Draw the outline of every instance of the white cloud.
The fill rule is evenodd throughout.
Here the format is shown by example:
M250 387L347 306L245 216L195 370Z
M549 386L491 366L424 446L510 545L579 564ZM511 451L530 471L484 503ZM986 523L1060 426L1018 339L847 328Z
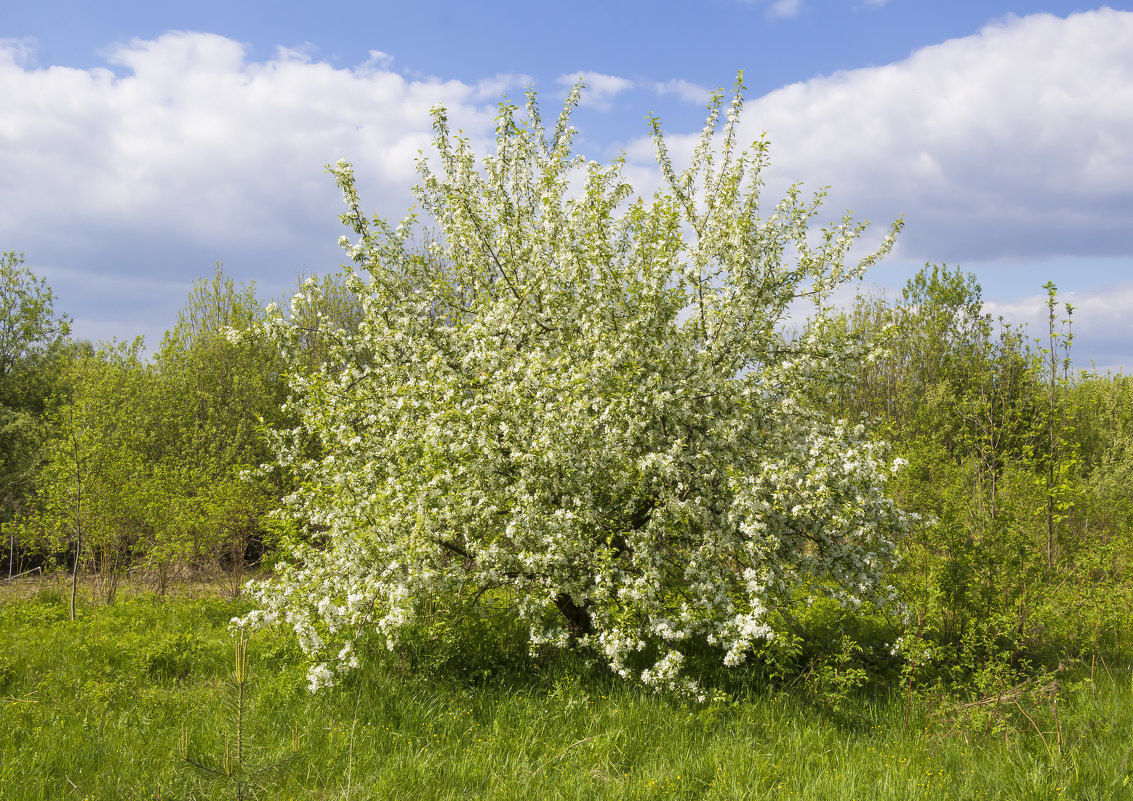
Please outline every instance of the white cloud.
M354 163L368 211L399 220L408 209L418 153L431 143L430 106L446 104L453 127L463 129L479 148L492 133L499 88L515 79L504 75L476 85L436 79L411 80L389 70L385 54L375 54L359 68L343 69L313 60L309 52L281 50L269 61L249 61L241 44L220 36L181 32L119 46L105 56L113 69L34 68L26 43L0 42L0 224L0 247L27 251L29 267L46 271L53 265L80 265L104 285L110 276L152 276L163 280L160 318L170 322L185 296L179 289L221 260L241 279L256 278L273 295L292 283L297 273L332 271L344 258L335 243L342 231L335 218L342 201L324 166L345 157ZM129 320L131 309L113 305L116 289L101 297L65 270L55 287L62 306L76 316L79 336L102 335L94 318Z
M560 76L557 80L558 84L565 87L571 87L580 80L584 82L586 87L583 93L580 105L603 111L609 110L612 106L615 98L619 93L633 88L634 82L625 78L592 71L581 71L576 73L567 73Z
M802 10L802 0L775 0L768 9L768 16L773 19L792 18L798 16Z
M1004 18L974 35L921 49L900 63L845 72L790 85L748 102L744 116L744 137L750 141L767 130L772 146L771 192L782 191L787 181L802 180L811 188L832 185L831 216L849 206L880 222L904 213L908 224L899 246L906 259L952 261L1031 258L1036 255L1133 255L1133 57L1133 14L1106 8L1061 19L1047 14ZM627 148L631 158L652 159L647 139ZM673 154L689 151L694 135L668 141Z
M796 17L801 13L803 6L803 0L772 0L765 13L769 19L784 19ZM749 4L756 3L763 3L765 0L743 0L741 1Z
M21 67L25 67L34 62L35 41L32 37L14 38L0 38L0 64Z
M326 214L326 200L336 192L320 166L344 157L356 163L359 175L406 206L417 154L430 141L429 107L444 102L454 122L479 135L491 131L494 105L481 103L482 88L455 81L409 80L384 68L385 54L375 54L359 69L336 69L301 52L282 50L269 62L249 62L241 45L218 35L172 32L153 41L135 41L110 53L107 60L123 72L119 76L107 69L25 69L18 64L19 50L0 45L0 93L6 100L0 124L0 234L10 239L50 218L69 228L109 225L223 241L289 235L297 216ZM488 89L494 93L502 81L494 80Z
M358 67L358 71L380 71L390 69L394 60L394 56L383 51L372 49L368 51L368 57L366 61Z
M707 102L711 95L711 90L689 81L681 79L672 79L664 82L657 82L653 84L654 91L661 95L674 95L684 101L703 104Z
M519 92L524 92L535 84L535 80L532 76L521 73L502 73L490 78L479 80L474 86L472 97L475 101L496 104L507 95Z

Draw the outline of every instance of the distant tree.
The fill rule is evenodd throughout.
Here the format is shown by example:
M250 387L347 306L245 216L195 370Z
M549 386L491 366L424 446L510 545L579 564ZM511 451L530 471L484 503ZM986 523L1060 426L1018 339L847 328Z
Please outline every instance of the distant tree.
M160 401L153 415L153 477L170 515L155 528L147 559L160 575L174 562L210 560L229 564L233 592L239 591L246 549L262 531L261 519L278 504L279 491L269 478L248 473L269 458L261 427L278 421L285 394L283 364L269 343L250 334L237 340L230 332L250 330L264 315L263 304L256 298L254 286L239 286L218 267L212 279L197 281L174 327L167 333L154 360Z
M467 141L451 133L444 109L434 109L435 157L419 163L418 201L435 225L435 238L419 231L413 217L396 227L364 216L348 164L332 168L347 201L345 221L357 239L344 243L362 274L348 278L364 312L357 330L328 331L323 368L290 371L294 425L277 436L276 464L298 477L286 513L313 536L290 542L291 567L255 590L264 607L247 621L288 620L312 659L315 688L354 663L354 637L370 629L392 641L426 609L457 609L489 592L513 606L534 642L588 649L617 672L656 686L692 689L687 658L700 652L734 666L775 633L774 622L807 592L832 596L850 607L883 595L884 573L906 520L884 493L893 465L864 427L833 418L820 408L856 354L830 321L831 294L890 250L898 223L876 251L852 265L844 260L865 227L849 218L817 230L822 193L808 199L795 187L774 208L761 207L759 193L768 145L737 146L740 91L726 110L718 94L686 172L676 171L655 120L652 129L665 185L649 201L635 197L617 162L606 168L571 155L570 113L580 99L576 88L549 135L530 93L525 117L501 104L494 155L478 161ZM305 330L279 312L262 327L296 365ZM809 300L810 316L793 337L783 333L787 314ZM295 302L318 304L319 286L307 285Z
M163 591L174 569L205 566L226 568L233 592L239 592L247 549L262 546L263 517L279 503L280 488L254 471L269 455L260 426L277 420L284 395L282 365L274 350L251 335L235 341L230 332L249 329L264 313L252 287L238 287L218 269L212 279L198 281L151 363L144 362L141 339L129 345L110 343L72 356L50 410L51 435L47 442L45 463L39 471L36 503L24 522L25 538L71 554L73 592L81 569L91 568L107 601L113 597L120 574L130 565L148 570Z
M49 549L71 553L71 616L74 620L79 575L86 564L92 567L106 601L113 599L120 576L128 566L133 548L147 525L139 497L145 493L147 465L142 452L147 429L136 413L148 393L149 375L141 359L141 338L130 344L112 343L74 357L62 378L63 391L54 398L49 414L52 433L45 446L45 462L37 478L36 528L44 533Z
M16 528L10 523L26 504L41 458L41 449L46 433L43 414L47 400L55 390L64 359L64 345L70 330L70 320L56 311L54 294L46 282L25 267L23 254L11 251L0 254L0 524L8 530L8 575L13 575L16 559Z
M5 379L19 370L23 363L33 360L70 333L70 318L56 313L54 294L44 279L38 277L24 266L24 254L9 251L0 254L0 380Z
M951 644L994 643L1016 654L1041 631L1055 630L1049 610L1074 583L1068 578L1089 554L1101 552L1104 544L1093 538L1104 526L1073 532L1074 506L1083 500L1079 453L1094 446L1077 441L1073 387L1068 374L1068 338L1055 325L1055 291L1049 284L1050 322L1042 348L1022 330L984 312L981 287L973 274L929 264L908 282L898 298L864 294L843 318L850 337L875 350L874 358L856 364L840 387L836 413L849 417L866 415L885 431L895 451L911 463L892 488L905 509L922 514L922 521L902 544L905 557L894 579L924 636ZM1088 417L1076 424L1084 431L1098 431Z

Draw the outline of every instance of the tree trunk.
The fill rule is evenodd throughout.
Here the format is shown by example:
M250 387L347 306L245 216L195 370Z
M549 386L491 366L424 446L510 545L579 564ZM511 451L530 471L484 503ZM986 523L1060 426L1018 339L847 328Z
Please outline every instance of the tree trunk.
M556 605L560 612L566 620L573 638L579 638L593 633L593 627L589 612L589 603L579 606L568 593L560 593L555 600Z
M77 580L82 541L82 535L81 526L76 526L76 544L72 575L72 581L70 605L70 620L74 622L76 615Z
M71 622L75 620L76 612L77 579L80 561L82 541L82 483L83 473L82 454L77 437L73 432L74 418L74 407L72 403L71 409L72 441L75 464L75 478L76 482L75 497L75 531L76 539L72 578L70 613Z

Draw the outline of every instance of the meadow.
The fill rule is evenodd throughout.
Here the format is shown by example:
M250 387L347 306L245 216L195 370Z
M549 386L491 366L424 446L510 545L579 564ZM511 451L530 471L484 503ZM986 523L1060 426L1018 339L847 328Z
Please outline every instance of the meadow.
M65 585L28 581L3 588L0 627L0 798L9 799L495 799L1133 799L1133 671L1129 662L1097 657L1064 667L1045 682L969 702L880 677L853 687L836 700L815 694L806 673L777 685L753 678L718 686L707 703L683 700L617 679L569 654L528 655L519 633L485 618L434 628L431 635L392 652L374 653L360 672L329 691L307 692L304 659L288 632L262 630L249 639L243 681L235 681L236 642L228 621L250 606L202 584L167 597L125 590L114 604L80 603L76 622L69 622L69 595Z

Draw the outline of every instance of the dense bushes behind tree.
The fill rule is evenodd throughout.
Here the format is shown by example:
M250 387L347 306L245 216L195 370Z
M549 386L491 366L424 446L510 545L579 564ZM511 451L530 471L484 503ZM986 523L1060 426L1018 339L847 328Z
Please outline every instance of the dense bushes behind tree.
M276 423L282 401L282 377L275 355L249 337L237 342L227 335L228 330L248 328L264 310L252 287L238 287L218 270L211 280L197 282L179 318L150 362L144 361L141 341L74 350L64 362L56 387L45 403L45 458L34 479L34 495L14 525L24 548L66 554L67 563L94 571L104 598L112 598L118 579L127 568L143 569L163 588L172 573L185 568L223 565L237 588L247 552L263 548L265 514L278 503L279 488L247 470L260 464L265 454L260 426Z
M42 458L42 449L47 433L44 416L48 401L55 392L64 366L74 351L68 339L70 320L56 311L54 295L47 283L25 267L23 254L10 251L0 254L0 525L5 531L5 576L15 573L16 535L12 521L22 513L31 499Z
M46 283L22 266L22 256L8 252L0 268L0 520L5 532L6 576L34 566L58 564L95 576L99 594L110 600L126 570L141 571L162 590L171 577L208 567L226 578L233 593L239 591L245 564L271 548L274 534L267 516L288 489L288 475L258 470L268 459L265 430L283 424L286 383L281 355L251 331L267 312L252 286L239 286L218 267L212 278L196 282L176 322L147 360L142 340L99 344L69 341L69 320L54 311L54 296ZM329 331L350 330L358 324L357 298L336 278L300 282L319 291L291 304L291 317L303 333L292 369L315 370L327 359Z
M1133 386L1127 378L1069 373L1069 307L1060 308L1050 284L1050 329L1037 338L983 313L980 287L972 274L927 265L894 300L882 294L864 294L843 318L850 335L876 348L875 359L862 361L834 404L837 414L871 417L909 465L894 485L897 501L922 519L902 544L904 558L895 576L906 608L905 635L956 650L978 642L983 653L994 649L1014 662L1052 651L1092 651L1102 644L1130 643L1130 556L1133 552L1131 478L1133 467Z

